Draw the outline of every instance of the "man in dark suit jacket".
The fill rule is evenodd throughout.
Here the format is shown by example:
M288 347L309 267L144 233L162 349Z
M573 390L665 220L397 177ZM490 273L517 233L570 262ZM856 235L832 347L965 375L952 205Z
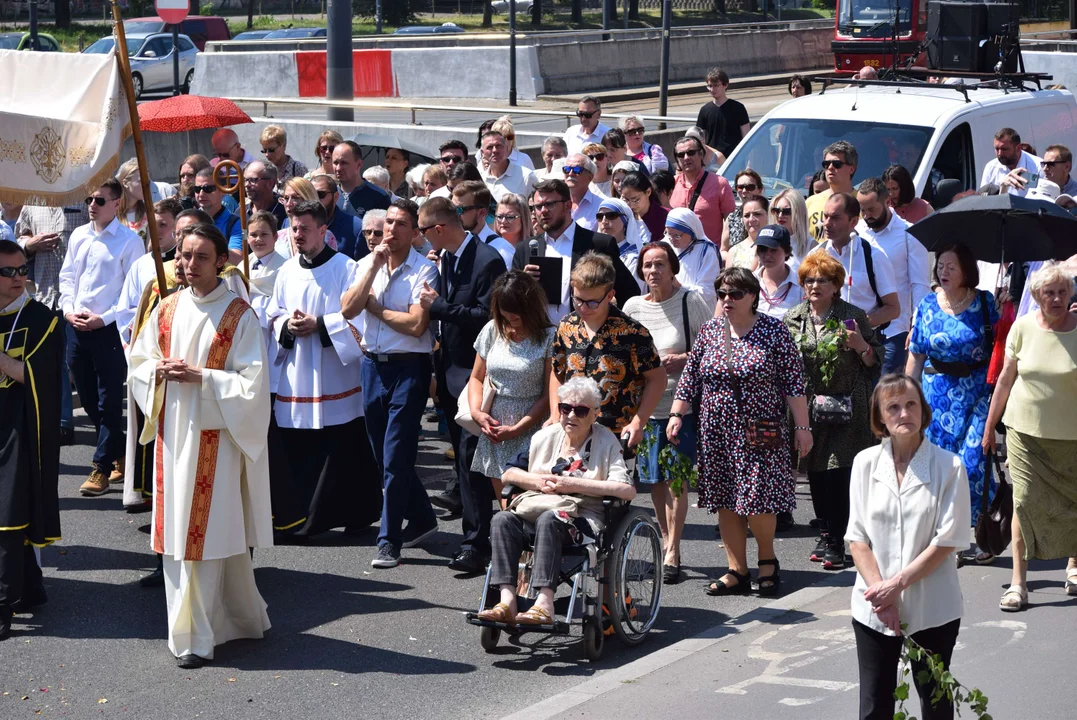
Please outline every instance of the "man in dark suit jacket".
M450 568L466 574L484 573L490 552L490 525L494 492L490 480L480 473L472 473L471 468L478 439L455 424L457 399L469 380L475 360L474 343L479 333L489 320L494 281L506 271L504 262L497 251L463 229L459 217L450 201L444 198L431 198L420 207L419 229L440 255L440 279L438 288L424 287L420 295L421 307L429 309L431 319L440 326L438 351L434 354L439 403L445 411L451 441L456 452L456 469L462 506L464 536L458 553L449 564Z
M570 270L589 250L608 255L613 260L616 272L615 293L618 306L622 308L629 298L640 294L639 286L626 266L622 263L616 241L612 236L592 231L573 223L571 216L571 202L569 187L562 180L550 179L538 183L535 187L532 203L533 212L543 233L529 242L521 242L517 244L512 264L514 269L526 270L539 279L539 268L530 262L532 242L539 257L570 256ZM572 310L569 297L570 292L564 275L561 284L561 297L559 303L550 303L551 318L555 323ZM570 237L571 246L567 241Z

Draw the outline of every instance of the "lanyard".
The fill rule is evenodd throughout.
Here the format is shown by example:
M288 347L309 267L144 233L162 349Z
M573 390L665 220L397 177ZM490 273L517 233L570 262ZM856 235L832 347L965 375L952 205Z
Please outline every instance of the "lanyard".
M28 298L27 301L23 303L16 314L15 319L5 344L4 351L6 355L10 347L21 313L28 303Z

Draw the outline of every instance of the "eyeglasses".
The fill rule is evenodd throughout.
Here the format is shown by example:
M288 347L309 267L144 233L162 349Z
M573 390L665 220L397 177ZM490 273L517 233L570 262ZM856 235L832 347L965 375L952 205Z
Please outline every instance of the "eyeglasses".
M383 230L365 229L362 231L364 236L383 237Z
M581 166L567 166L567 165L562 168L564 175L580 175L587 170Z
M28 265L24 264L17 267L6 267L0 268L0 277L11 278L18 276L27 277L29 270Z
M98 196L91 196L86 198L84 202L88 207L92 204L95 204L100 207L103 207L108 201L106 198Z
M558 403L558 409L560 414L566 416L570 414L574 414L578 418L582 419L588 417L591 411L591 407L580 405L573 405L566 403Z
M239 145L238 141L231 146L224 152L219 152L215 153L215 157L221 160L228 159L232 149Z
M317 195L319 199L324 199L328 196L332 194L331 191L323 190L316 190Z
M579 110L575 113L577 117L584 119L589 119L596 115L598 111L590 111L592 112L580 111Z
M463 161L461 158L455 155L449 155L438 158L442 164L453 164L458 163Z
M572 299L576 308L585 307L591 310L597 309L606 299L606 296L596 300L588 300L574 296Z
M202 193L211 193L217 190L217 187L214 185L196 185L192 188L195 194Z
M771 212L775 215L781 217L791 217L792 213L792 209L789 207L775 207L771 208Z
M846 164L845 162L838 160L823 160L821 164L822 168L827 169L831 168L835 169L839 169L843 168Z
M621 199L625 201L628 205L632 206L636 206L641 202L642 196L629 196L625 195L622 190Z
M503 222L513 222L521 218L516 214L499 214L495 216L495 220Z
M620 213L614 212L597 212L595 218L600 221L605 220L612 220L616 218L621 218Z
M635 128L624 130L625 135L640 135L644 133L644 128L642 127Z
M274 153L281 147L279 146L275 147L263 147L263 153L267 155L273 153Z
M320 154L332 154L335 149L338 145L321 145L317 147Z
M806 277L802 282L803 286L816 285L824 285L830 283L830 279L823 277Z
M247 184L253 184L264 180L268 180L269 178L263 176L259 177L245 177L243 181Z
M675 158L682 159L688 157L695 157L699 151L695 149L690 150L675 152Z
M738 301L744 298L747 293L743 290L733 290L729 291L721 290L717 290L717 296L719 300L725 300L727 297L733 299L734 301Z
M533 211L538 211L550 209L557 204L563 203L568 201L562 200L557 200L553 201L549 201L541 203L536 203L528 207Z
M303 201L302 197L295 195L285 195L281 197L285 204L292 204L297 203Z
M605 160L607 156L605 153L598 153L586 156L595 162L599 162Z
M739 191L754 191L759 187L754 182L749 184L737 184L735 188Z
M454 206L456 212L458 216L461 216L467 212L474 210L485 210L487 206L479 205L470 205L466 206Z

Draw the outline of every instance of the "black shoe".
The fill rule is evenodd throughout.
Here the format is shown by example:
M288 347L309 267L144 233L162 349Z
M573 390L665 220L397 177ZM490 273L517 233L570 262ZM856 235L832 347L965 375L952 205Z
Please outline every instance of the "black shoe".
M776 526L776 532L785 532L795 528L795 522L791 512L786 511L777 513Z
M378 548L377 552L371 563L371 567L386 569L395 567L399 564L400 556L399 550L391 543L386 542Z
M10 608L5 607L5 608L0 609L0 641L6 640L10 636L11 626L12 612Z
M401 548L406 549L415 547L428 538L437 533L439 528L436 520L433 525L424 530L412 529L412 523L409 522L408 526L404 528L401 538Z
M663 567L663 582L670 585L677 584L681 581L681 569L679 564L673 565L665 564Z
M443 509L454 515L462 512L462 503L457 495L444 492L429 496L430 503L436 507Z
M824 521L819 518L814 518L809 521L809 527L817 530L825 527Z
M815 546L810 555L810 561L815 562L822 562L828 547L829 539L827 532L822 532L819 537Z
M75 435L73 427L61 426L60 435L60 446L71 446L75 445Z
M824 569L833 570L840 570L844 569L846 565L845 549L844 542L831 544L827 548L822 561Z
M176 658L177 667L184 669L197 669L203 667L207 661L202 657L192 654L187 654Z
M40 586L32 590L24 590L23 595L19 600L11 604L11 612L15 614L20 614L28 612L34 608L41 606L47 603L48 598L44 586Z
M139 585L144 588L162 587L164 583L163 569L159 567L152 572L142 577L138 581Z
M468 549L460 551L449 563L448 566L451 570L469 575L479 575L485 573L487 564L486 559L475 550Z

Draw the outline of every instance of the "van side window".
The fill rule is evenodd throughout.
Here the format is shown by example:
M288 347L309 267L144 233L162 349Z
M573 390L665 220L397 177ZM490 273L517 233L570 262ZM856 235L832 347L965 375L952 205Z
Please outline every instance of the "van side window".
M934 161L930 175L924 189L923 196L929 202L933 200L935 187L941 179L958 179L963 189L975 189L978 178L976 170L973 166L974 160L972 149L971 130L968 123L963 123L950 131L943 143Z
M184 20L182 24L183 26L181 32L189 36L196 44L200 41L204 42L207 38L206 22L200 20Z

